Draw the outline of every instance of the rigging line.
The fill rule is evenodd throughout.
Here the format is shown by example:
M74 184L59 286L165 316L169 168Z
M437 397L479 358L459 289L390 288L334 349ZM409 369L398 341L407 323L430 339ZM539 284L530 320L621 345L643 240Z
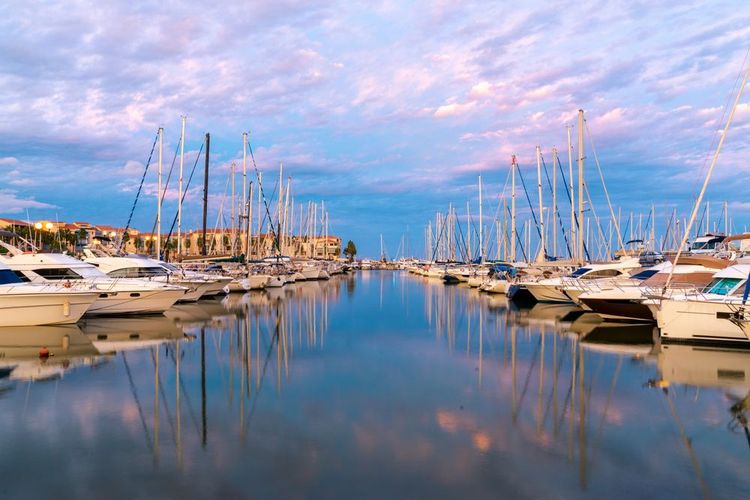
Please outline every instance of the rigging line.
M706 208L707 208L704 204L703 210L701 213L701 217L699 221L696 225L696 229L694 238L698 238L699 237L700 229L703 225L704 220L706 213Z
M597 214L595 210L594 204L589 191L588 185L584 184L584 189L587 197L590 204L591 210L594 217L596 227L599 231L600 238L606 242L607 240L604 235L604 232L601 223L600 219ZM612 250L608 242L604 245L607 250L607 253L610 254Z
M138 397L137 391L133 380L131 371L124 352L123 351L122 357L128 378L131 391L136 404L141 422L146 439L147 445L150 451L153 452L153 448L150 434L145 419L141 403Z
M564 186L568 201L572 203L571 194L568 185L564 170L558 156L558 165L563 181ZM574 223L576 228L580 231L581 229L581 225L578 219L577 213L574 213L574 221L571 221L571 227ZM588 260L591 261L590 257L585 239L584 237L583 241L584 247L584 252Z
M748 47L739 70L735 79L727 94L726 99L722 108L722 115L717 123L723 123L732 97L735 94L738 82L741 80L743 72L743 68L745 68L748 62L748 58L750 55L750 47ZM711 142L704 158L704 160L695 183L693 186L693 191L697 190L699 183L699 179L703 176L715 145L718 137L721 137L719 130L715 129L712 135Z
M191 182L199 160L203 150L203 144L202 144L193 166L180 200L180 204L183 204L188 191L190 187ZM167 236L167 242L171 236L177 221L178 214L176 212L173 221Z
M443 232L444 228L445 229L447 218L443 218L442 224L440 230L440 232L437 238L435 243L435 247L433 250L432 259L431 257L431 262L435 262L435 257L437 252L437 248L438 244L442 238ZM442 212L440 212L441 214L442 216Z
M525 194L531 213L534 222L538 232L538 234L541 240L541 230L534 211L533 205L530 199L520 168L517 168L519 175ZM546 247L544 251L546 257Z
M178 141L177 145L169 171L166 182L162 191L159 206L162 207L164 202L173 171L175 163L182 139L182 136ZM152 235L156 230L156 226L158 222L157 218L155 217L153 226L152 227Z
M527 257L520 235L518 231L518 230L517 226L515 230L516 240L516 245L519 246L520 244L520 248L523 258L524 261L528 260ZM512 215L510 210L511 209L506 207L508 215L512 217Z
M158 380L160 400L164 407L165 413L167 417L167 420L170 426L172 439L176 445L176 434L166 395L164 391L164 385L160 375L158 375ZM152 365L156 366L156 356L159 354L152 351L151 352ZM158 406L153 411L159 411ZM167 356L169 355L165 353Z
M737 108L747 81L750 76L750 65L748 65L731 110L716 149L701 190L693 208L690 219L686 227L675 258L676 263L682 254L682 250L688 239L690 230L695 220L700 203L701 204L719 157L723 144L733 120ZM676 266L673 266L665 283L664 290L668 287L671 282L673 275Z
M600 179L613 222L621 249L625 252L625 247L623 243L622 236L611 202L607 187L604 179L593 138L586 120L584 120L584 128L589 140L594 157ZM593 209L593 201L592 203L592 211Z
M279 344L278 338L279 336L280 317L278 309L278 304L277 302L276 313L276 327L267 350L262 370L260 379L257 383L258 385L253 398L246 422L246 426L250 422L255 412L257 400L260 395L264 385L263 382L265 378L267 370L273 351L274 343Z
M281 254L279 237L278 233L274 230L269 208L268 205L261 180L259 171L257 166L252 147L248 139L247 145L258 183L266 214L269 221L269 228L274 240L274 244L277 251L277 256Z
M554 212L557 217L562 233L563 238L565 242L569 257L572 259L572 253L563 222L557 204L554 208ZM543 155L540 154L541 161L550 191L554 191Z
M663 252L666 242L667 238L670 233L672 222L675 216L676 211L673 211L669 218L667 226L664 234L662 238L662 241L660 247L660 252Z
M118 249L118 253L120 252L123 244L124 236L128 232L137 203L139 198L142 191L143 186L152 158L158 139L160 133L157 132L145 167L136 196L127 221L125 229L123 232L119 242Z

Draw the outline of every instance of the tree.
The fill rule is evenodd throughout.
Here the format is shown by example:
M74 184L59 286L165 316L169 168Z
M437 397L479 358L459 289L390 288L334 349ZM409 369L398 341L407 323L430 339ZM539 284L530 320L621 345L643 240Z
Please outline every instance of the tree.
M348 257L351 262L357 254L357 250L355 245L353 241L349 240L343 252L344 255Z

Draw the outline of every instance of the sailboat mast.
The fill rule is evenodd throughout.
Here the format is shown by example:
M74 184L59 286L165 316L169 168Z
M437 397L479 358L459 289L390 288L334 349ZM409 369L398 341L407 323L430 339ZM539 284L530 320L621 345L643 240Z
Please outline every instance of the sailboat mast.
M179 180L178 197L178 211L177 234L177 254L178 256L182 255L182 242L181 233L182 211L183 185L184 146L185 138L186 115L181 116L182 121L181 126L180 151Z
M583 221L584 199L584 111L579 108L578 115L578 225L579 229L578 234L578 262L584 263L584 246Z
M577 258L577 246L575 212L575 197L573 171L572 147L571 134L571 124L566 127L567 131L568 150L569 170L569 179L568 186L570 197L570 228L572 251L573 258Z
M472 260L471 243L471 223L470 208L470 204L467 200L467 259L470 264Z
M163 157L163 129L161 126L158 130L158 140L159 144L158 155L158 165L157 196L157 228L156 251L156 256L158 260L161 255L161 216L162 194L162 175L163 163L162 165Z
M545 232L544 223L544 211L542 187L541 166L541 153L540 146L536 146L537 171L538 183L538 195L540 219L540 251L542 256L542 260L546 260Z
M484 262L483 232L482 195L482 180L480 174L479 179L479 235L480 257L480 263Z
M256 254L259 258L261 255L261 245L262 217L262 210L261 206L262 202L262 172L257 172L258 182L257 209L257 228L258 232L256 244Z
M512 171L511 204L511 239L510 258L512 262L516 262L516 158L513 154L511 167Z
M203 245L202 252L203 256L207 256L207 216L208 194L209 171L210 151L210 134L206 133L205 139L206 143L205 165L204 172L203 212L202 229Z
M279 178L277 194L278 207L277 208L277 229L276 233L277 245L277 250L283 255L283 249L281 248L282 242L280 241L281 235L282 214L283 190L283 166L280 161L279 174Z
M557 257L557 226L556 222L557 208L557 179L556 170L558 152L556 147L553 147L552 151L553 155L553 159L552 198L552 211L551 222L553 241L553 250L552 255Z
M231 248L230 253L233 257L235 255L236 231L236 206L235 193L236 163L233 161L230 168L231 182L231 216Z
M248 197L247 177L247 151L248 133L243 131L243 199L242 208L243 212L242 217L248 217L246 232L247 230L249 232L252 226L252 221L249 219L251 211L251 206L248 206L248 198L252 201L252 193ZM249 250L249 235L246 235L246 237L243 241L243 250L242 252L247 258Z

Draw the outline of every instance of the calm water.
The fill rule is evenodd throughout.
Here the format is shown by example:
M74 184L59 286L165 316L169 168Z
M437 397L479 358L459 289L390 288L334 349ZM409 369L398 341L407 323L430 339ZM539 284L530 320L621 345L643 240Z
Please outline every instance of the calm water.
M6 366L0 384L0 498L103 498L500 498L746 497L750 487L750 442L745 433L742 403L750 388L750 352L652 346L650 327L609 328L576 316L573 308L556 306L517 310L503 299L401 273L372 271L319 283L297 284L284 289L177 307L167 317L94 320L73 327L0 330L0 366ZM55 355L42 363L37 354L44 344Z

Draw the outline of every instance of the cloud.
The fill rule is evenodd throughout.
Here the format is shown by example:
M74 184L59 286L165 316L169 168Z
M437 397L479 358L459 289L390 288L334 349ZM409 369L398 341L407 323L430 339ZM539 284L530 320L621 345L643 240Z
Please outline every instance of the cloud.
M369 232L396 232L392 219L418 226L448 201L474 196L461 190L478 171L486 172L488 184L502 185L511 153L518 154L522 166L533 164L534 147L539 143L548 159L552 147L567 148L566 125L575 125L577 108L584 108L596 149L614 196L626 211L659 192L647 185L633 198L633 177L670 179L669 194L680 208L688 204L702 170L744 56L743 42L750 34L750 16L728 0L690 8L677 4L622 5L606 10L593 0L563 5L552 20L543 1L514 6L482 2L381 2L373 6L297 0L237 2L209 12L193 1L162 4L110 4L93 8L85 3L39 4L11 0L0 23L0 135L0 165L19 172L5 178L20 200L44 199L72 213L119 217L128 211L159 127L164 127L164 162L166 170L174 157L182 114L188 115L186 147L196 155L207 131L212 134L210 193L224 193L230 163L242 158L241 131L249 131L260 170L273 172L281 161L292 177L297 201L327 198L341 229L369 242ZM750 107L742 103L722 154L717 180L746 170ZM716 184L716 196L748 197L750 193ZM136 211L136 224L151 225L151 204ZM154 197L155 172L149 170L145 196ZM81 204L77 195L85 189L92 202ZM376 227L369 220L377 215L387 221ZM219 201L208 208L215 218Z
M32 198L25 198L19 197L16 191L8 189L0 189L0 207L2 207L2 213L9 214L14 214L22 212L28 209L42 209L59 208L54 205L37 201Z

